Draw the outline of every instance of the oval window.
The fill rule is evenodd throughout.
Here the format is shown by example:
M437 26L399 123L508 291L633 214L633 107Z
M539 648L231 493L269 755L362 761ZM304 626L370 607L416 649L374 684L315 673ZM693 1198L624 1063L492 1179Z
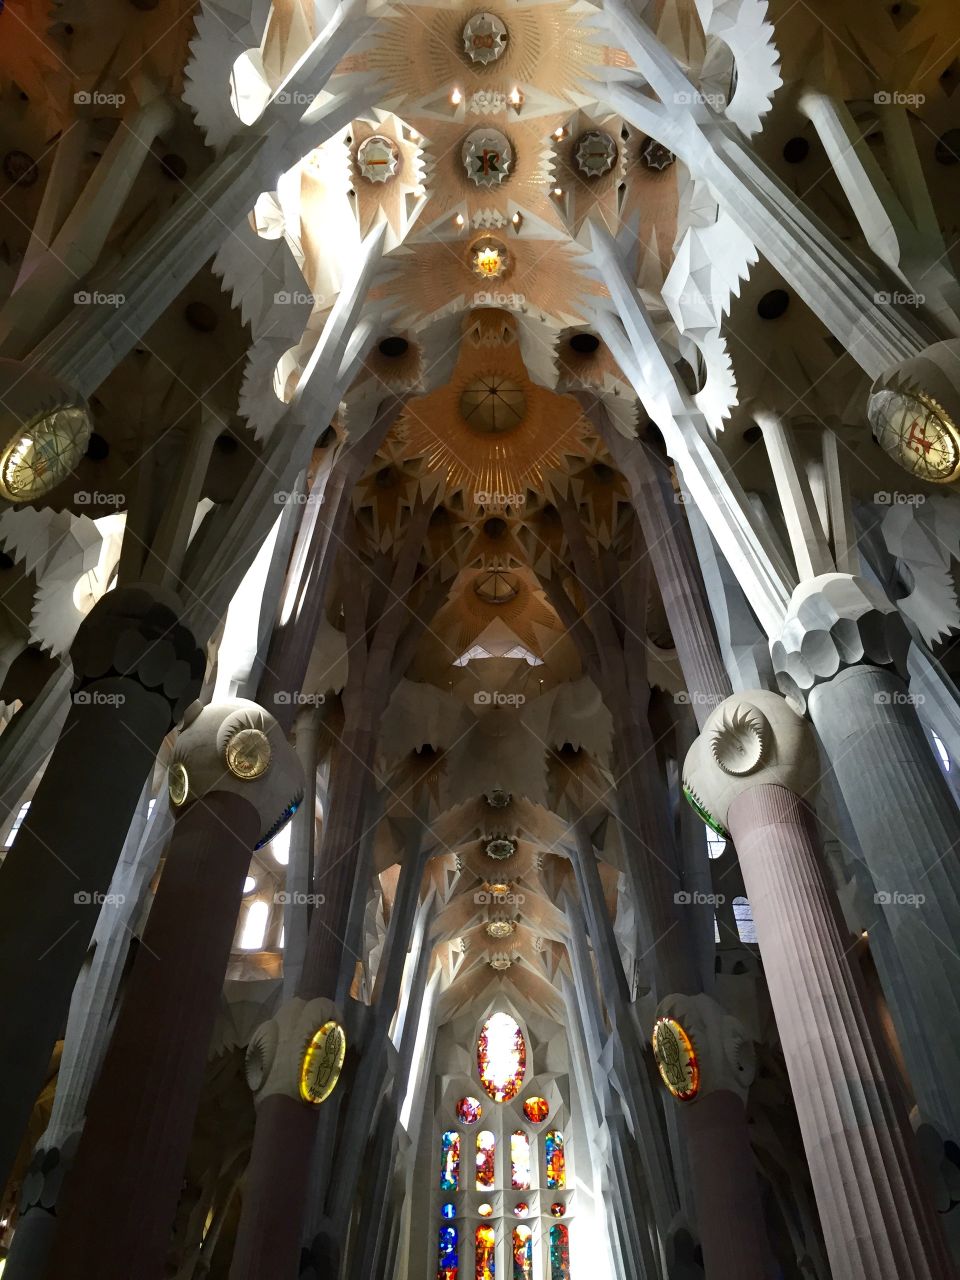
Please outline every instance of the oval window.
M519 1092L522 1086L526 1063L526 1044L519 1024L508 1014L500 1012L491 1016L484 1024L478 1041L477 1058L480 1080L488 1095L496 1102L511 1101Z

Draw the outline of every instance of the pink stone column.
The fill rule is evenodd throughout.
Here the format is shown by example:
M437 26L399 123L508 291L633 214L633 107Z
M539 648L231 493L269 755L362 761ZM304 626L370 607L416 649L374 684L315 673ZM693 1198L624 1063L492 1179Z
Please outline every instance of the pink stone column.
M750 1143L744 1104L740 1096L727 1088L703 1094L693 1103L681 1105L697 1214L697 1224L708 1280L771 1280L777 1273L769 1244L758 1186L756 1163Z
M769 990L776 1016L832 1270L837 1280L930 1280L956 1276L938 1222L915 1161L914 1142L902 1100L892 1087L879 1032L872 1024L861 981L849 958L849 943L825 875L813 818L806 804L782 785L762 784L741 792L731 803L726 818L737 847L756 926Z

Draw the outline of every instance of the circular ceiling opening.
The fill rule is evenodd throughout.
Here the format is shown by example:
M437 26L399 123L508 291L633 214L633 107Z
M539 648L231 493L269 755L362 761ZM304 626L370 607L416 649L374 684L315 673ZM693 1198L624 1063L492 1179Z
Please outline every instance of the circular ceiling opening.
M572 335L569 340L569 345L571 349L579 354L591 354L597 351L600 346L600 341L597 335L587 332L580 332Z
M526 414L526 395L523 386L517 381L499 374L485 374L471 381L462 392L460 399L460 413L465 423L479 433L498 435L512 430L519 426Z
M110 448L109 444L106 439L96 432L92 432L87 446L86 457L93 461L102 461L108 456Z
M508 528L506 521L499 517L491 517L484 521L483 530L486 536L492 540L498 540L504 536L507 532Z
M757 425L753 425L744 430L741 438L748 444L753 444L760 440L762 436L762 429Z
M784 289L774 289L763 295L757 305L757 312L760 317L766 320L772 320L781 317L788 309L790 302L790 296Z
M787 140L782 152L784 160L791 164L797 164L802 162L808 157L810 150L810 143L805 137L796 136Z
M504 604L516 597L520 589L519 579L513 574L498 569L482 572L474 582L474 592L482 600L489 604L498 605Z
M401 336L389 336L381 340L378 345L378 349L381 354L388 358L398 358L406 354L409 348L409 343L407 339Z

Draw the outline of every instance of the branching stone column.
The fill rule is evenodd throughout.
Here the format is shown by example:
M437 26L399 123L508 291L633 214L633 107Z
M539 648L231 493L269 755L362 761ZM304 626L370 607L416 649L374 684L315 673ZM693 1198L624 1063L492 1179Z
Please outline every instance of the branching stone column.
M5 1027L0 1059L0 1176L7 1176L56 1039L64 1023L72 991L140 795L164 737L179 720L199 689L206 661L191 632L180 623L180 602L166 591L130 585L106 594L82 623L71 650L75 676L72 703L61 734L14 845L0 869L0 974L6 994Z
M890 1003L891 1013L912 1003L918 1010L921 1033L899 1024L898 1035L922 1117L942 1127L944 1138L960 1138L960 973L960 814L945 779L932 761L931 748L902 674L910 639L897 608L870 585L847 574L826 574L796 589L781 637L770 647L781 688L796 709L807 707L831 763L876 890L876 912L885 916L899 956L902 986Z
M206 1066L207 1056L251 853L283 826L303 797L303 770L275 720L253 703L237 701L202 709L196 703L176 744L169 772L170 801L179 812L160 880L109 1049L91 1097L79 1150L65 1189L50 1275L69 1274L79 1280L112 1275L161 1280Z
M879 1030L873 1025L860 979L849 958L849 945L819 849L813 816L802 798L816 787L817 753L807 725L776 694L760 691L735 696L712 714L686 760L684 787L703 817L734 836L755 921L833 1274L846 1280L937 1280L954 1276L938 1221L917 1167L913 1139L902 1098L892 1084ZM689 1076L695 1067L681 1045L673 1069Z

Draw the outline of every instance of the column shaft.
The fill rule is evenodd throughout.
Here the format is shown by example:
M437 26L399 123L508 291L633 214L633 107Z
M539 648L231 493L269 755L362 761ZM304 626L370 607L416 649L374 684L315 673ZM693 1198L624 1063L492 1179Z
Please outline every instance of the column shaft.
M848 957L848 941L826 880L811 812L799 798L781 786L763 784L740 794L729 807L728 824L736 842L755 921L833 1274L846 1280L941 1280L954 1275L935 1215L915 1165L912 1137L901 1098L889 1085L878 1040L867 1014L861 985Z
M261 830L257 809L240 795L214 792L193 803L178 820L111 1044L92 1095L78 1154L65 1191L50 1276L69 1274L77 1280L97 1280L105 1276L137 1276L139 1280L161 1280L207 1060L207 1055L252 849Z

